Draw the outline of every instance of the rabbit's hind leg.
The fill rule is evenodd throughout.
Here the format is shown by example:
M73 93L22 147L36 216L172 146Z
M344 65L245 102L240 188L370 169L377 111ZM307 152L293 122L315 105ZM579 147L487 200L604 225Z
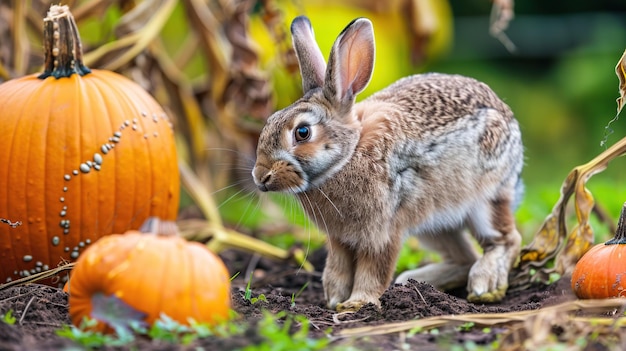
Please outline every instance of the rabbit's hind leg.
M470 269L479 256L469 235L461 229L456 229L447 231L437 234L423 234L418 236L419 243L427 249L434 251L440 254L441 258L441 262L429 264L419 268L401 273L396 279L396 283L404 284L411 279L417 281L430 283L437 288L443 290L466 286Z

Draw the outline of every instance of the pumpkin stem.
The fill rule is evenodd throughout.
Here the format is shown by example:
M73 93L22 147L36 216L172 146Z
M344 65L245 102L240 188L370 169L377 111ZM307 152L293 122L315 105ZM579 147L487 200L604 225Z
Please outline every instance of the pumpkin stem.
M65 77L69 77L75 73L83 76L91 72L82 62L82 45L78 31L77 26L68 6L51 5L44 22L43 42L44 50L44 72L37 78L42 79L52 76L58 79Z
M617 229L614 238L607 241L604 245L626 244L626 203L624 203L618 222Z
M139 231L146 234L151 234L159 236L178 236L179 232L178 227L174 221L167 221L161 220L157 217L148 217L139 230Z

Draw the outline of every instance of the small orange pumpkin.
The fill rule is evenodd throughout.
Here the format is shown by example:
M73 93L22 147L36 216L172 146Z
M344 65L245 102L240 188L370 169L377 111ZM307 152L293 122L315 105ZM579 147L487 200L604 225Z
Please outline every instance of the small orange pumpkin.
M134 309L146 315L144 321L150 325L163 314L187 326L190 318L198 322L213 324L227 319L230 311L230 282L228 272L220 258L214 254L204 245L194 242L189 242L177 235L171 235L173 230L162 230L169 226L176 226L171 222L166 222L156 225L158 233L144 233L136 231L130 231L124 234L109 235L100 239L86 250L77 261L68 284L69 295L69 311L72 322L78 327L85 316L94 319L94 296L115 296ZM110 330L108 325L100 321L94 330L106 331Z
M142 87L114 72L87 69L82 62L82 49L76 25L67 7L52 5L44 22L45 73L14 79L0 85L0 220L0 283L58 266L59 262L75 260L84 249L103 235L139 228L146 218L155 216L175 220L178 209L180 186L172 124L159 104Z
M571 286L577 297L583 299L598 299L620 297L626 297L626 204L624 204L618 223L617 229L614 238L604 243L593 246L590 250L585 253L577 263L572 274Z

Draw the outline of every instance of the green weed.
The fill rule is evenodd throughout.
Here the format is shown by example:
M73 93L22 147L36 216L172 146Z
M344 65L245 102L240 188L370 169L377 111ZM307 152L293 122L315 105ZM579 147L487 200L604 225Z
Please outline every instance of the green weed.
M13 315L12 309L3 314L0 319L1 321L9 325L13 325L16 323L16 319Z
M252 274L251 272L250 277L250 278L247 283L244 294L244 299L251 302L253 304L254 304L260 301L267 302L266 296L264 294L260 294L260 295L256 297L252 297L251 280L252 282Z
M291 297L291 303L290 307L292 308L295 306L295 302L296 298L300 296L300 294L305 290L309 283L308 280L300 289L297 293L293 293Z
M467 322L462 324L456 328L458 331L467 332L471 331L474 328L475 324L474 322Z

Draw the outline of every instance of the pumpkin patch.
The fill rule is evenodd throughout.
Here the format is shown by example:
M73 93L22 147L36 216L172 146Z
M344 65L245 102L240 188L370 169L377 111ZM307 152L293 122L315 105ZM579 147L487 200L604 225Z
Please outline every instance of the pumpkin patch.
M90 245L104 235L136 229L151 215L170 220L176 217L179 199L179 180L172 124L165 112L153 98L137 84L116 73L86 68L82 63L82 47L74 20L66 6L52 6L44 22L44 40L45 60L44 73L15 79L0 85L0 150L0 217L6 221L0 224L0 282L6 282L54 267L63 262L75 260Z

